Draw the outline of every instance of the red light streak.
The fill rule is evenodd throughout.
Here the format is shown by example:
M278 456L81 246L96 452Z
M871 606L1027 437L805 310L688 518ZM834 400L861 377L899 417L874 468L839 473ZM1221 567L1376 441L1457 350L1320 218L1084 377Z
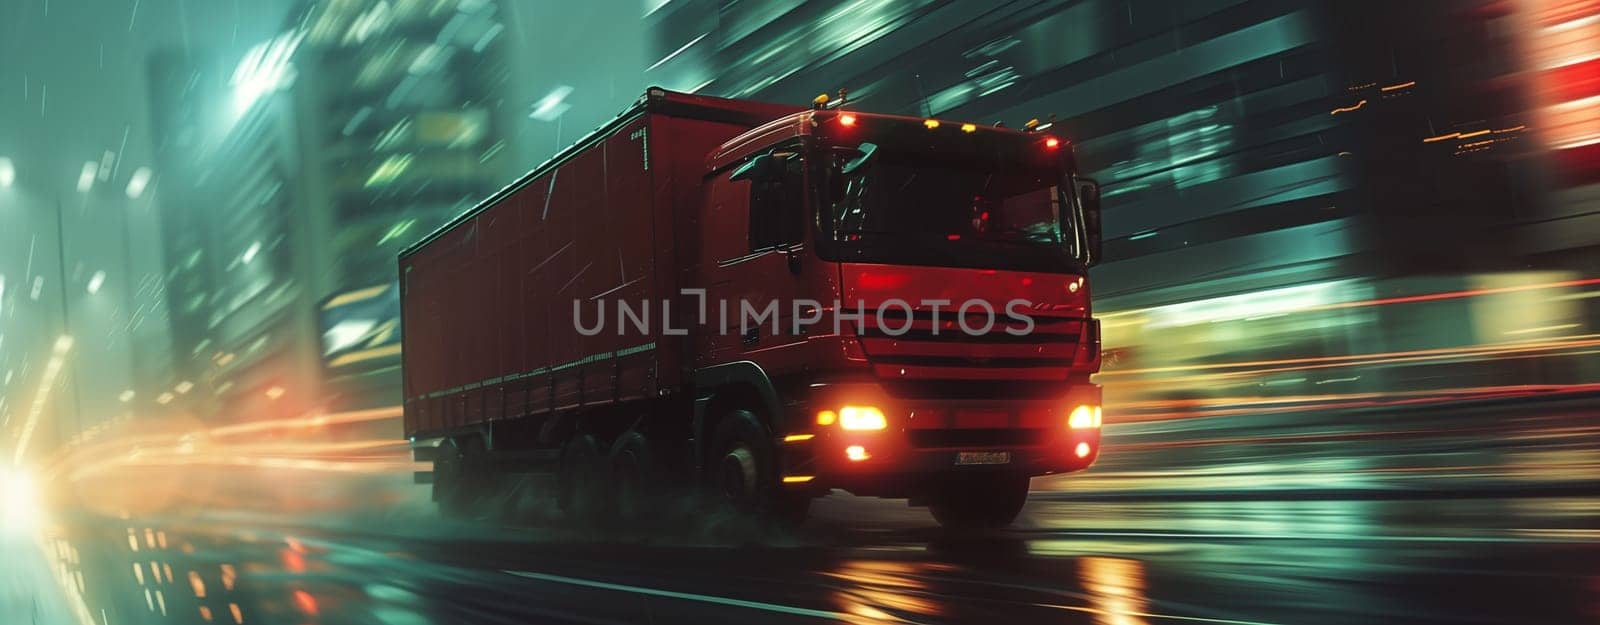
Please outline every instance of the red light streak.
M292 549L286 549L282 551L282 558L285 570L294 574L304 573L306 569L305 559L303 554Z
M319 608L317 602L314 596L303 590L295 590L293 593L293 598L296 605L302 613L309 615L317 615Z
M1600 278L1588 278L1537 284L1455 291L1421 295L1377 299L1321 305L1298 310L1295 312L1304 312L1339 309L1452 299L1551 288L1573 287L1600 284Z

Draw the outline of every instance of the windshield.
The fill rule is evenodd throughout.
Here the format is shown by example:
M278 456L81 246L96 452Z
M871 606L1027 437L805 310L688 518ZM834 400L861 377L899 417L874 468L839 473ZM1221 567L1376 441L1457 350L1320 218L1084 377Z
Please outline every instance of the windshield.
M1026 265L1026 269L1051 270L1062 266L1062 261L1082 260L1082 247L1073 199L1066 191L1071 188L1061 170L1037 159L1025 161L1001 151L985 155L898 152L873 146L865 163L853 168L846 165L863 158L863 150L835 149L831 157L828 200L824 207L823 236L865 261L970 266Z

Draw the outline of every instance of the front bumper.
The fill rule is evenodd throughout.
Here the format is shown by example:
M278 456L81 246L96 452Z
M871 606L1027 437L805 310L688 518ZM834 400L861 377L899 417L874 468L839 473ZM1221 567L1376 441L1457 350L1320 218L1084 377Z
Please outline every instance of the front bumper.
M1078 405L1100 406L1101 387L1087 383L1072 386L1057 398L1008 400L919 400L888 397L876 384L833 385L815 389L802 424L779 438L785 487L823 492L836 487L865 496L912 497L952 475L972 473L1005 473L1035 476L1084 470L1097 461L1101 444L1100 427L1069 428L1069 414ZM820 410L838 410L841 405L865 405L879 407L888 423L883 431L845 431L838 425L818 425L811 415ZM852 459L851 447L861 448Z

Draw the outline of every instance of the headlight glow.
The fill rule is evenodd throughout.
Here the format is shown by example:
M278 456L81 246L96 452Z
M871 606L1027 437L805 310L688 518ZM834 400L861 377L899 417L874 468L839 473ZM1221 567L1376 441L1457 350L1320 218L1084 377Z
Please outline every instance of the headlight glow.
M887 424L885 416L878 408L871 406L845 406L839 410L839 422L842 429L849 431L886 430Z
M1100 414L1101 410L1099 406L1079 405L1070 413L1068 424L1071 429L1090 429L1099 427L1101 422Z

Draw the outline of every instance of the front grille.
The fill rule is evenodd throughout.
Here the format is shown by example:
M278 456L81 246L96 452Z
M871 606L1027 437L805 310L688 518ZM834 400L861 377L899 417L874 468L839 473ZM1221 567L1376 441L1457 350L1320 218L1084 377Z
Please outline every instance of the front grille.
M1086 324L1084 318L1034 317L1032 333L1024 336L1012 335L1005 330L1021 331L1020 327L999 318L988 333L978 336L965 334L955 319L942 313L936 329L932 310L914 310L909 316L902 310L886 309L882 319L870 315L857 324L857 332L863 352L881 379L899 382L918 381L984 381L990 384L1013 381L1043 384L1065 382L1079 358L1080 344ZM892 336L886 329L907 330Z
M1066 391L1066 380L1049 382L986 380L979 381L965 380L886 380L881 384L891 396L904 399L980 400L1001 399L1011 400L1052 399L1061 397Z
M918 448L962 448L1034 446L1044 443L1045 430L1040 428L966 428L964 429L924 429L908 430L908 435L912 446Z

